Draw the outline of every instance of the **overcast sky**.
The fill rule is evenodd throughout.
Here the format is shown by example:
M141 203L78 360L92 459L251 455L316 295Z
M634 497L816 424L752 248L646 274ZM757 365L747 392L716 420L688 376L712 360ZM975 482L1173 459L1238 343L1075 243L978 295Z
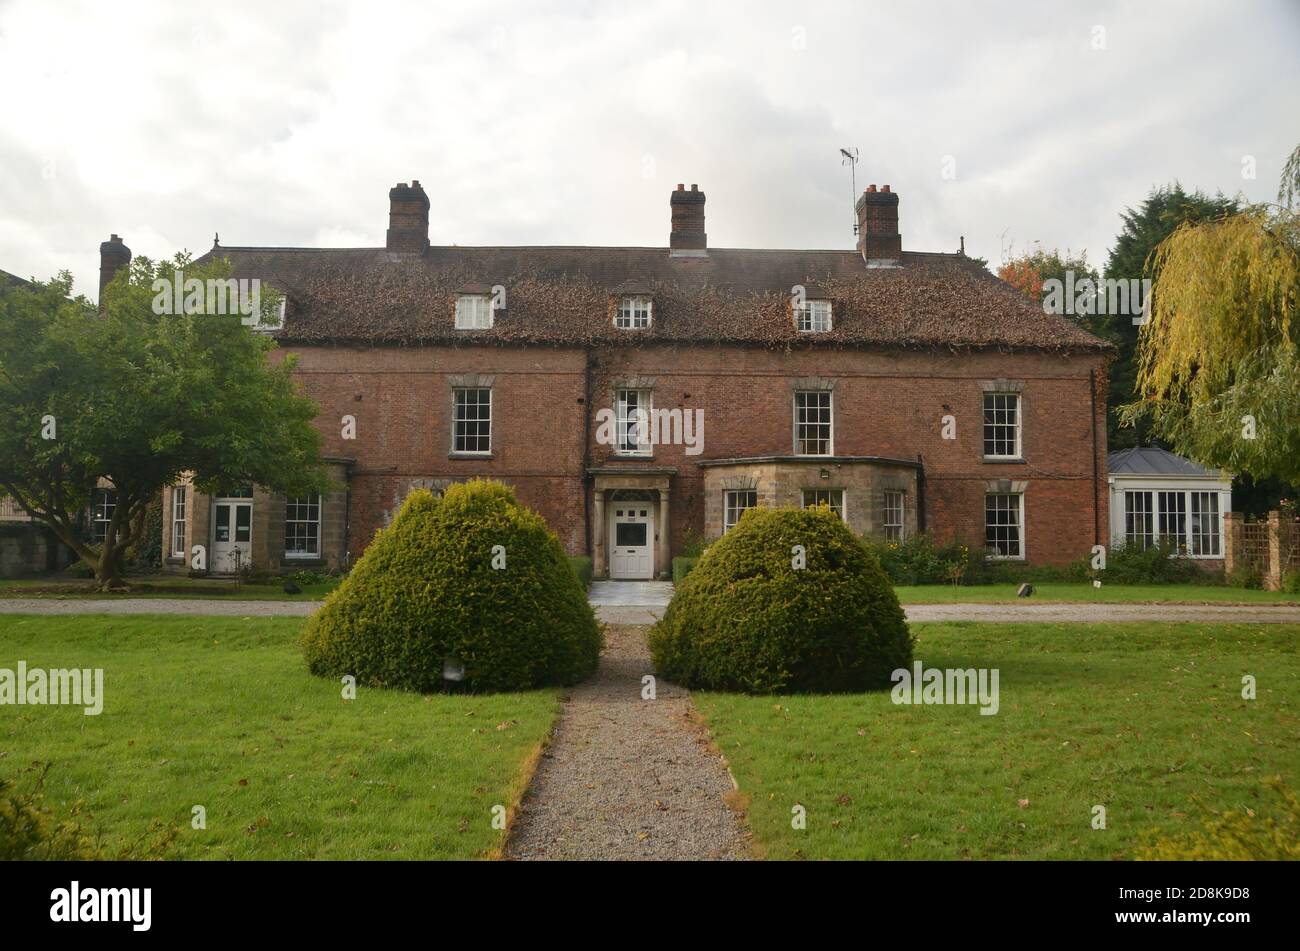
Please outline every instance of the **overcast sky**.
M1005 246L1086 249L1091 262L1102 264L1123 210L1165 181L1264 201L1275 198L1280 167L1300 139L1300 0L1169 3L654 2L457 3L225 2L214 4L0 0L0 270L44 278L69 267L79 290L95 296L99 241L116 231L138 255L207 250L216 231L225 245L378 246L384 242L389 186L418 177L430 195L433 243L667 245L670 190L680 181L706 190L708 242L715 247L852 248L851 182L838 148L858 147L857 189L888 182L899 195L904 249L955 250L964 233L968 252L998 262Z

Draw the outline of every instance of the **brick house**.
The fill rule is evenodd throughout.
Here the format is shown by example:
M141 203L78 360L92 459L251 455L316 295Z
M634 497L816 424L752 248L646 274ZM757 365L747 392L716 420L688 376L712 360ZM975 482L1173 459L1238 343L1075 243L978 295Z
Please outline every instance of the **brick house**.
M430 199L418 181L391 188L386 247L369 249L221 247L200 259L228 258L237 278L259 278L286 296L278 343L298 358L297 379L321 408L318 423L340 491L321 499L283 499L251 486L237 498L210 499L183 485L165 493L165 553L179 569L195 544L207 545L214 570L229 570L236 548L243 563L274 569L310 564L336 567L357 556L413 489L486 476L512 484L522 502L542 513L570 553L591 555L596 577L662 577L691 536L718 537L750 506L828 504L864 536L900 539L921 531L1008 559L1062 564L1108 538L1105 399L1110 347L1059 316L1050 315L963 255L902 251L896 193L871 186L858 200L859 238L854 250L715 249L706 244L704 192L679 185L672 195L668 247L460 247L429 244Z

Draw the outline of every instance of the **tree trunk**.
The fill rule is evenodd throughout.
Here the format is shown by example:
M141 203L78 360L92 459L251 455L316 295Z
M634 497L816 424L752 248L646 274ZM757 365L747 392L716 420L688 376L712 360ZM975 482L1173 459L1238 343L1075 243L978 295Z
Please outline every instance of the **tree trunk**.
M98 563L94 565L99 591L125 591L129 588L122 578L121 556L123 552L122 546L110 543L107 537L101 549Z

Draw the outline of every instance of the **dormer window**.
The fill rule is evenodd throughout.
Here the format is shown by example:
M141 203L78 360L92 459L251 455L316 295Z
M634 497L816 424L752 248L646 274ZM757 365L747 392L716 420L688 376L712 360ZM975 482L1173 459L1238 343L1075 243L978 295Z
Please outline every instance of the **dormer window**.
M795 307L795 319L798 332L829 332L832 328L832 314L831 301L823 299L810 299Z
M455 324L456 329L465 330L475 330L490 329L493 325L493 313L491 305L491 299L489 294L460 294L456 301Z
M620 329L645 329L651 326L652 318L652 301L649 296L639 295L630 295L621 297L618 313L615 319L615 326Z

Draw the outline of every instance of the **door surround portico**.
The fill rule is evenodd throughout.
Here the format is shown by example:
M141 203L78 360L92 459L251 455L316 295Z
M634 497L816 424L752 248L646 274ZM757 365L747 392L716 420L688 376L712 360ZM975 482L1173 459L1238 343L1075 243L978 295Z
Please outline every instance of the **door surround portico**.
M592 540L593 576L603 578L609 577L610 561L609 549L613 510L610 505L610 495L617 490L647 490L655 496L654 535L654 564L652 578L671 578L670 481L677 472L676 467L645 467L628 465L596 467L586 470L593 483L594 505L593 523L589 536Z

